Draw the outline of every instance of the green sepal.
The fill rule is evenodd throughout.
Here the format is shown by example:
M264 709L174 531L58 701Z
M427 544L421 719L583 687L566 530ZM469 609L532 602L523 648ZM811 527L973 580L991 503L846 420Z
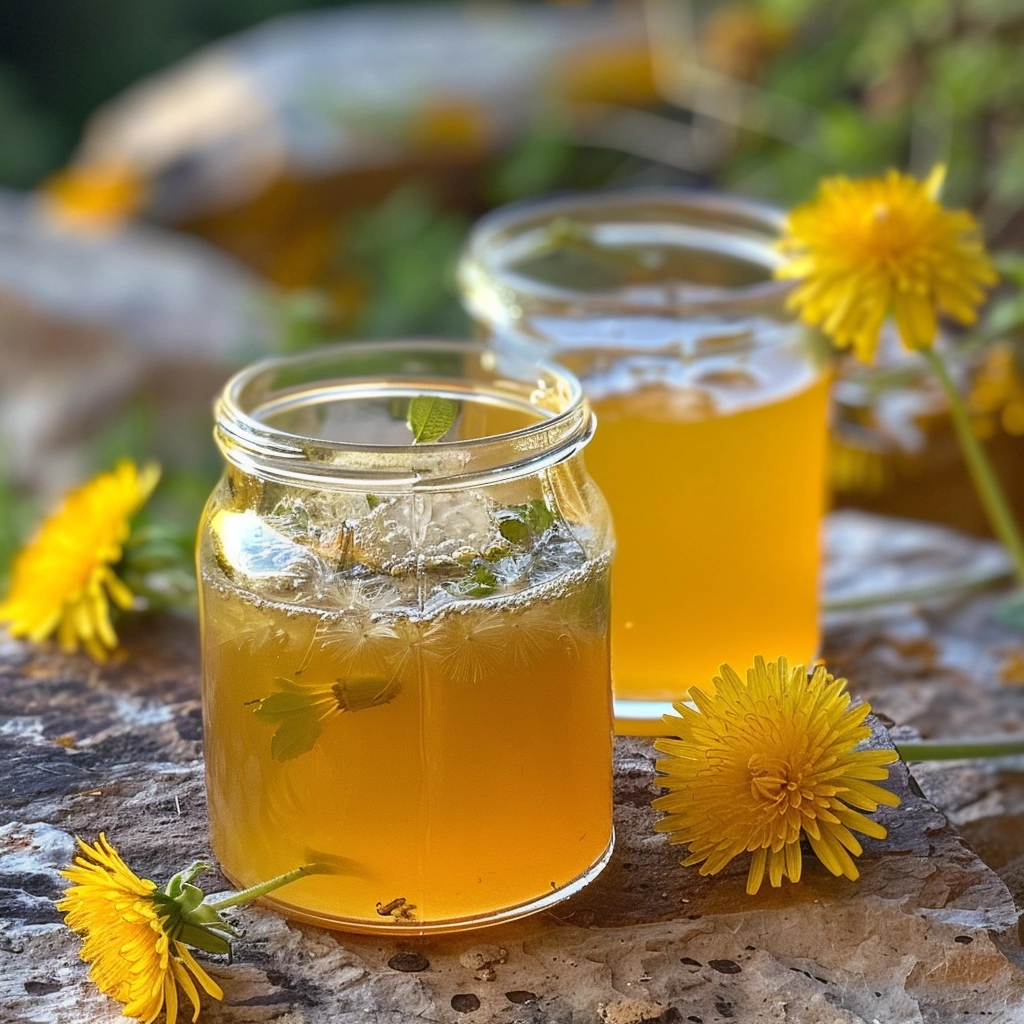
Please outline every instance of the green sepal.
M208 868L206 864L198 862L171 878L163 890L154 892L151 897L162 923L163 929L170 938L214 954L229 954L231 950L231 940L239 934L214 908L204 903L205 895L191 880Z
M246 903L310 873L330 870L321 865L308 864L238 892L214 894L208 897L191 881L210 867L202 862L196 862L170 878L163 890L156 890L148 897L154 905L164 933L174 940L209 953L231 956L231 941L242 934L221 917L220 910Z

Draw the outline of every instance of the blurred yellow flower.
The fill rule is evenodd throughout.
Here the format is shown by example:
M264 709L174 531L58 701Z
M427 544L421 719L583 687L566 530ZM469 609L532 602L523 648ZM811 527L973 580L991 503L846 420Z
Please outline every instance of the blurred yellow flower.
M834 428L829 440L828 471L829 483L837 494L856 494L877 495L884 491L891 482L892 468L884 453L876 447L872 446L858 438L850 438Z
M990 349L973 380L967 400L968 409L974 418L975 431L982 437L990 437L995 431L997 419L1005 432L1013 436L1024 436L1024 379L1017 364L1013 346L1009 344L997 344Z
M167 923L173 920L157 897L157 884L134 874L102 833L93 846L78 840L82 853L62 875L72 883L57 906L65 915L67 926L85 937L80 956L90 964L89 976L101 991L124 1004L124 1014L149 1024L166 1008L167 1024L176 1024L179 984L193 1006L192 1022L197 1021L201 1002L194 980L211 996L220 1000L224 993L197 962L184 944L168 935Z
M142 208L147 192L146 183L138 172L125 165L97 164L83 164L65 169L49 177L39 188L44 213L61 226L84 231L99 232L114 229L132 217Z
M701 875L716 874L738 855L752 853L746 892L756 894L767 871L771 885L778 888L785 876L795 883L802 876L801 837L805 834L815 854L832 874L854 879L860 876L851 856L863 851L853 832L884 839L886 829L860 812L899 804L899 798L873 782L889 778L885 765L898 759L895 750L855 750L871 733L864 721L871 708L865 703L851 708L845 679L836 679L821 665L809 679L803 666L789 667L785 657L771 664L758 657L745 682L726 664L709 691L692 687L689 696L695 708L681 702L674 706L679 716L664 716L679 738L661 738L654 746L669 756L656 762L662 786L670 791L652 803L666 815L654 827L669 834L669 842L689 845L685 866L700 864Z
M840 347L852 347L865 363L873 359L883 321L893 315L903 344L910 349L929 349L936 339L938 314L944 314L963 324L973 323L986 288L998 280L974 219L967 211L944 209L937 200L945 172L940 165L922 182L891 169L884 177L856 181L840 176L822 180L814 200L790 212L779 247L787 261L777 270L777 276L799 281L789 300L805 322L821 327Z
M55 632L64 651L73 652L81 645L99 662L118 645L110 617L110 601L125 610L133 606L133 594L113 569L123 556L123 547L130 534L130 519L145 505L159 478L159 468L152 463L139 469L131 461L122 461L113 471L104 473L66 496L61 504L46 520L13 562L10 590L0 606L0 623L8 623L11 635L40 643Z

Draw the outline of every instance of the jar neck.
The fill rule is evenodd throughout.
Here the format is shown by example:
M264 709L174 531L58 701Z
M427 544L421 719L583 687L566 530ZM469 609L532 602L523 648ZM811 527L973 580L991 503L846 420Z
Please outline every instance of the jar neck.
M504 482L535 473L571 457L584 447L593 433L594 419L575 378L562 368L512 353L495 353L480 345L453 342L405 341L340 344L320 347L303 354L266 360L241 371L228 382L215 407L215 439L226 460L245 474L297 487L387 493L415 490L453 490ZM297 429L296 423L313 422L325 409L379 409L420 395L432 395L459 402L461 407L512 409L526 425L510 431L426 444L378 443L372 425L362 424L358 441Z
M493 328L527 329L536 317L649 317L711 319L727 314L788 319L784 303L791 285L772 276L781 259L775 247L785 217L782 211L770 206L727 195L683 190L645 190L594 194L511 205L483 217L472 232L460 265L459 279L465 303L477 319ZM652 266L602 286L571 287L525 269L532 259L560 248L606 255L610 262L653 255L663 259L664 269Z

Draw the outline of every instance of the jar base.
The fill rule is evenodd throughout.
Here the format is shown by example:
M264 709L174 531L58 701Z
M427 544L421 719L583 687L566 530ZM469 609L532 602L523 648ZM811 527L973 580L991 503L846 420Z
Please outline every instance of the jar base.
M395 921L378 923L368 920L344 918L298 906L272 895L261 898L258 903L290 920L334 930L377 935L386 933L403 936L428 936L472 930L501 924L534 914L562 902L581 890L598 876L608 863L614 850L615 835L613 830L607 846L598 859L584 872L565 885L536 899L488 914L431 921ZM228 871L224 874L235 886L242 887Z

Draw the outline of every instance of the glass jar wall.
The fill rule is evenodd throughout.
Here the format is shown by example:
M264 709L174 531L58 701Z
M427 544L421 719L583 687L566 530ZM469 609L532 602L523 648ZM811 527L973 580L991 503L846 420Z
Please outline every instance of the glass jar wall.
M427 933L496 922L546 907L580 888L604 866L611 849L611 706L608 640L608 584L611 537L607 508L581 461L594 421L577 382L562 370L467 344L397 342L337 346L257 364L229 382L218 404L216 436L228 466L207 507L199 541L207 781L213 845L224 871L242 887L310 862L325 869L276 892L271 901L287 916L333 927ZM433 398L458 413L450 430L434 443L411 443L409 403Z
M662 729L661 716L692 684L707 684L724 661L742 669L758 654L804 662L816 655L819 639L819 528L824 505L828 375L820 346L785 310L786 286L772 279L780 214L771 208L716 194L663 191L593 195L524 204L496 211L477 224L460 264L463 300L497 351L541 351L578 375L599 419L587 462L611 506L616 525L617 551L613 590L612 649L616 718L620 732L654 733Z

